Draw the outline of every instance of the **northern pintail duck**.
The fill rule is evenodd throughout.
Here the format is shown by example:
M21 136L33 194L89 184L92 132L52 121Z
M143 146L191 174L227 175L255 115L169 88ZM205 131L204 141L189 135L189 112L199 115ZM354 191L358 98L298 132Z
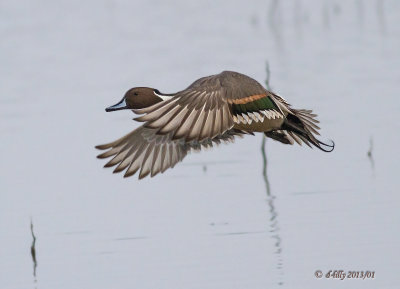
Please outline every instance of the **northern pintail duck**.
M113 142L95 147L99 150L108 150L97 157L104 158L113 157L104 167L116 166L114 173L125 171L124 177L133 176L140 168L139 179L143 178L150 174L152 177L157 174L173 167L185 157L190 151L212 146L221 142L233 142L235 137L256 132L264 133L268 137L285 144L304 143L309 146L313 145L322 151L329 152L334 149L334 143L326 144L316 138L318 131L316 116L311 110L299 109L293 109L288 102L281 97L267 90L255 80L245 75L236 72L224 71L222 73L198 79L184 90L171 94L164 94L156 89L144 87L136 87L128 90L120 102L107 108L106 112L127 109L131 109L134 113L143 115L134 119L144 124L123 137Z

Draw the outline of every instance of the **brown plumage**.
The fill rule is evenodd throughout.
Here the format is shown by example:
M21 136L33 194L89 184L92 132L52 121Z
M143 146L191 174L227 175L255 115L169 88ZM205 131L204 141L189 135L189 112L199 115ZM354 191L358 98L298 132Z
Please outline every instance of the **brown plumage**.
M97 157L102 158L113 157L105 166L117 166L113 172L119 172L126 169L125 177L133 175L140 169L139 179L149 175L153 176L173 166L180 161L191 151L223 142L232 142L234 137L255 132L263 132L268 137L286 144L303 143L309 146L313 145L324 151L332 151L335 144L326 144L318 140L314 135L319 135L316 117L311 110L294 110L284 99L273 93L268 91L255 80L247 76L236 72L225 71L219 74L201 78L193 83L186 89L174 94L162 94L156 89L140 87L130 89L119 103L106 109L106 111L111 111L123 109L131 109L136 113L142 115L134 119L144 123L142 126L123 137L109 144L95 147L107 151Z

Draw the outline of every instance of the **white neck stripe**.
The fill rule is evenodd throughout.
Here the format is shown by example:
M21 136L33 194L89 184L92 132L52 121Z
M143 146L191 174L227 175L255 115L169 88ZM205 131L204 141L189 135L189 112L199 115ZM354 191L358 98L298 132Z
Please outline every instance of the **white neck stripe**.
M171 99L173 96L170 96L158 94L154 91L153 91L155 95L162 99L164 101Z

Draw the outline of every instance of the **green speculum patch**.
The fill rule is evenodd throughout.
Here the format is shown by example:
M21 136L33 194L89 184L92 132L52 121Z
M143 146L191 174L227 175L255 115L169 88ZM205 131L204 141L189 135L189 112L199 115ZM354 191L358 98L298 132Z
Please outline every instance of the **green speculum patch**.
M263 97L263 98L243 104L232 104L233 112L235 114L239 114L251 112L257 112L262 110L277 109L279 109L277 107L272 100L268 97Z

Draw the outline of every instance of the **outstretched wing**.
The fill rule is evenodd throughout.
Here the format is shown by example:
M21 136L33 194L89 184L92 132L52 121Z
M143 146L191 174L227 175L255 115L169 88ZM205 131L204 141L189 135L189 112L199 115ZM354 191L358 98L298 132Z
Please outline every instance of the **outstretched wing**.
M96 146L97 149L104 150L109 150L97 156L103 158L114 157L104 167L111 167L117 165L113 172L116 173L126 170L124 176L127 177L134 175L140 168L139 177L140 179L150 174L153 176L160 172L164 172L166 169L174 167L176 163L180 161L187 155L188 149L178 141L171 142L171 135L157 135L155 130L146 128L142 126L123 137L113 142L103 145Z
M216 83L219 81L208 81L207 85L190 87L183 91L178 93L171 99L157 104L148 108L134 110L135 113L141 114L146 113L146 114L134 120L145 122L144 127L156 129L158 134L168 134L173 132L172 139L183 139L187 141L211 139L219 135L232 128L234 124L231 115L229 106L225 99L225 90Z
M97 157L100 159L114 157L104 167L118 166L113 170L116 173L126 170L124 176L127 177L134 175L140 168L139 176L139 180L149 175L152 177L161 172L162 173L169 168L172 168L179 162L192 150L199 150L205 147L210 147L221 142L233 142L235 136L240 136L245 133L239 130L229 130L214 139L206 139L200 142L196 141L186 142L183 139L177 140L172 139L174 132L163 135L157 134L157 130L141 126L125 136L113 142L103 145L96 146L97 149L104 150L108 150Z
M135 113L146 114L134 120L145 122L144 126L150 128L157 129L159 134L167 134L175 130L172 139L178 139L182 138L188 141L196 140L200 141L220 135L234 126L233 110L232 105L242 99L251 99L260 95L265 95L265 89L256 81L244 75L234 72L225 71L219 74L202 78L196 81L186 89L178 93L170 99L156 104L150 107L142 109L134 110Z

